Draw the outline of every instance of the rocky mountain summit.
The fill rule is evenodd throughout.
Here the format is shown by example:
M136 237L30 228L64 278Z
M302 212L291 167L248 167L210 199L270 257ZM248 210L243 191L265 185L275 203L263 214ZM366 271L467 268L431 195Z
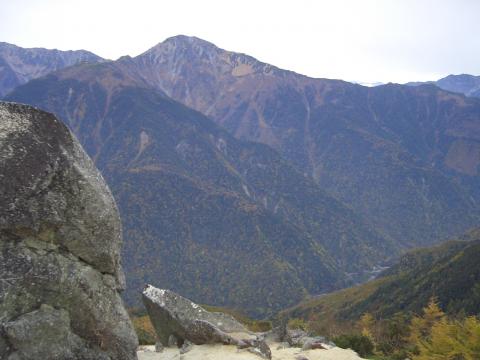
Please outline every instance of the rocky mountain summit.
M463 94L469 97L475 97L480 98L480 76L476 76L467 74L463 74L455 75L452 74L440 79L436 81L422 82L410 82L405 85L416 86L427 84L433 84L437 86L442 89L453 92Z
M0 359L17 359L132 360L136 358L137 339L119 294L125 288L124 277L120 263L120 254L122 239L120 218L113 198L102 177L78 142L66 127L52 115L28 106L10 103L0 103L0 343Z
M104 61L102 58L88 51L83 50L69 51L52 50L40 48L23 48L10 44L4 42L0 42L0 98L5 95L16 87L29 81L29 80L43 76L53 71L84 62L94 63Z

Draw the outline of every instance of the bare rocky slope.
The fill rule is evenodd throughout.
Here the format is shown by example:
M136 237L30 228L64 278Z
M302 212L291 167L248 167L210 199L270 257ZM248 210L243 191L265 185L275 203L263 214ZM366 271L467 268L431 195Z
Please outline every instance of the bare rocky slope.
M411 86L417 86L427 84L433 84L445 90L453 92L458 93L464 94L466 96L480 98L480 76L476 76L467 74L461 74L457 75L449 75L443 78L436 81L422 82L412 82L405 84Z
M102 58L90 52L84 50L72 51L64 51L39 48L23 48L10 44L4 42L0 42L0 98L7 94L16 87L25 83L32 79L46 75L51 72L60 69L82 62L102 62Z

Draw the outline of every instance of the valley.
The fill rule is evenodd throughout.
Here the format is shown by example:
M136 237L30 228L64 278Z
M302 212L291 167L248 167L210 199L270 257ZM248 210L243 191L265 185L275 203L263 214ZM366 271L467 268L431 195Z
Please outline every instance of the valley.
M116 61L95 60L62 69L18 87L4 98L9 101L28 103L54 113L66 122L99 168L112 189L120 209L125 239L123 258L129 285L124 299L132 306L138 303L137 292L145 282L156 281L201 302L236 308L255 316L267 316L296 303L310 294L323 293L368 280L373 273L407 249L436 242L461 233L479 222L479 214L476 160L468 157L479 144L474 120L480 113L480 101L445 92L431 85L412 87L392 84L370 88L335 80L314 79L262 63L249 56L225 51L197 38L179 36L167 40L136 58L123 57Z

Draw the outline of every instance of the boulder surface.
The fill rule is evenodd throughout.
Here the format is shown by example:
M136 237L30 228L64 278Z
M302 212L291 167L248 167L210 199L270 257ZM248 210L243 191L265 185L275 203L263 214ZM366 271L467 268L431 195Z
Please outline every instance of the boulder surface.
M172 336L177 339L177 345L181 346L186 341L199 345L220 343L226 345L235 345L240 349L244 348L265 358L271 359L271 353L269 347L262 338L249 331L240 323L231 316L220 312L209 312L197 304L167 289L159 289L147 284L143 292L142 298L157 335L159 341L163 346L167 347Z
M136 359L137 339L119 294L124 288L124 278L120 263L120 254L122 238L119 214L112 196L101 175L70 131L53 115L28 106L10 103L0 103L0 359L7 359L82 359Z

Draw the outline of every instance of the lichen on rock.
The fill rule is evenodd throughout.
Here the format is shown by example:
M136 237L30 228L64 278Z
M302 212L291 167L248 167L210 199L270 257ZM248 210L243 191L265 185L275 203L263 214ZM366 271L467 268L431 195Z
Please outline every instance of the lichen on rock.
M235 345L240 349L245 349L264 358L271 359L271 351L264 339L249 331L240 323L230 315L219 312L209 312L197 304L167 289L159 289L147 284L142 294L144 303L157 335L159 342L165 347L169 345L169 340L173 335L177 340L177 346L181 347L186 341L197 345L206 344L214 344Z
M35 359L34 349L41 349L44 359L136 359L137 339L119 294L125 285L120 262L120 254L122 238L120 217L113 198L102 177L71 132L53 115L28 106L0 102L0 358ZM45 319L57 324L61 332L48 327ZM23 336L19 330L30 332L36 336Z

